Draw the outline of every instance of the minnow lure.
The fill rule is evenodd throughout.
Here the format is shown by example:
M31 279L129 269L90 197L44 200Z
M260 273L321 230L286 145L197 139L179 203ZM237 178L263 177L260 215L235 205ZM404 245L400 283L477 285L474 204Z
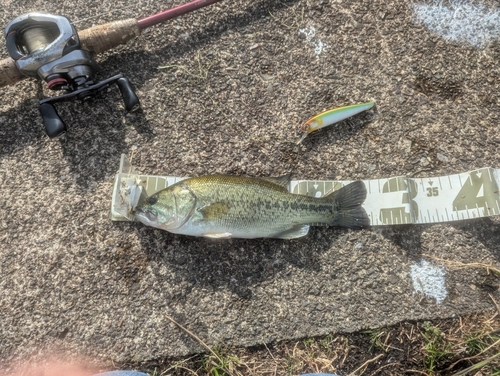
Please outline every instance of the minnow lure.
M301 131L305 132L297 143L298 144L302 142L308 134L322 128L336 123L346 119L371 108L374 106L375 102L368 102L365 103L341 107L329 110L319 114L315 116L308 120L299 127Z

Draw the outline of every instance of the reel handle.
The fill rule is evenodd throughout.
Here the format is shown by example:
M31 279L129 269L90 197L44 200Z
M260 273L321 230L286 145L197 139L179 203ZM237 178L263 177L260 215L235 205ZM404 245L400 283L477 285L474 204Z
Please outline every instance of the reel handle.
M71 92L57 96L46 98L41 100L39 109L42 116L47 134L50 138L54 138L60 135L66 131L66 127L57 112L54 104L64 102L78 100L85 100L98 94L113 84L117 84L121 93L125 107L128 112L136 110L141 106L138 98L134 91L130 82L123 74L119 74L105 80Z
M47 135L51 138L55 138L60 136L66 132L66 127L64 123L58 114L56 110L55 106L49 103L42 103L39 108L41 114Z

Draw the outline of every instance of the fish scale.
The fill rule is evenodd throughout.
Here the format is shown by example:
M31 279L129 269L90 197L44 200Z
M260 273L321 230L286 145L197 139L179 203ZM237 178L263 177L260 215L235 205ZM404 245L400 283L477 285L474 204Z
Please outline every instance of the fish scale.
M330 222L333 215L333 206L322 204L320 200L305 196L289 194L285 189L276 189L276 185L263 180L234 177L218 176L209 176L193 180L191 188L197 196L201 207L208 206L215 202L228 205L229 210L227 214L213 219L216 225L226 228L232 227L243 228L254 228L261 225L262 230L271 228L276 231L286 228L290 223L305 224L312 222ZM213 225L208 221L204 220L209 225Z

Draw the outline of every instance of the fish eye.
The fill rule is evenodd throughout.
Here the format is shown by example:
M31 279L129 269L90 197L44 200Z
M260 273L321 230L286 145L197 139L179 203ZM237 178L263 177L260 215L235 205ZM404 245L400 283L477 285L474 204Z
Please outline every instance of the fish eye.
M158 195L154 195L152 196L147 198L146 203L147 201L147 204L151 205L155 205L157 203L158 199Z

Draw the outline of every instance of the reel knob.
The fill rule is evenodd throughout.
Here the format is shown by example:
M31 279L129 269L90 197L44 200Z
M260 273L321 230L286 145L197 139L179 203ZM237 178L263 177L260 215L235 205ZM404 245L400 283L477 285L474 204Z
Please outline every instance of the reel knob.
M66 132L66 127L64 123L61 119L53 105L49 103L42 103L39 108L43 121L47 135L51 138L55 138L60 136Z
M126 110L129 112L137 110L140 106L139 100L131 85L130 81L125 77L120 77L116 82L117 86L118 86L122 96Z

